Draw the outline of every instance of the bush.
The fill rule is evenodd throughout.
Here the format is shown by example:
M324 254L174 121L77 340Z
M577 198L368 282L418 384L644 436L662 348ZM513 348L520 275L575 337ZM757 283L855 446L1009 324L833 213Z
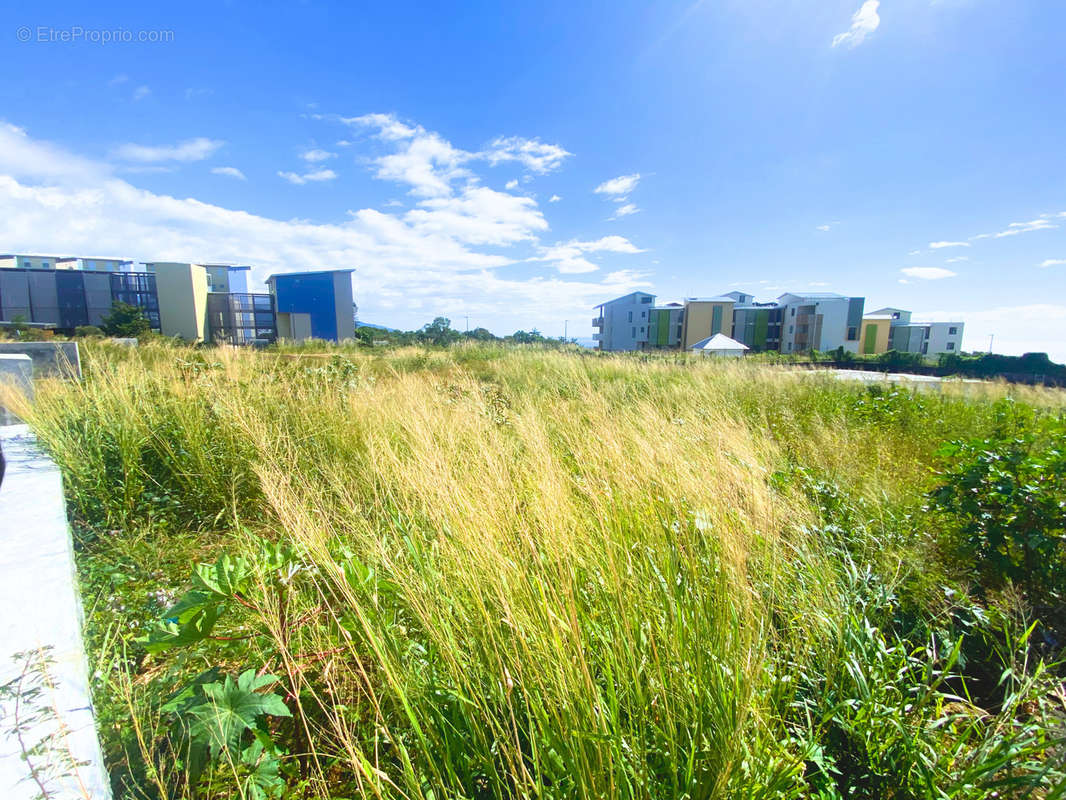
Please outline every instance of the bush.
M114 301L111 312L102 322L103 332L111 336L127 338L142 336L151 332L150 322L139 307L118 301Z
M1035 605L1058 605L1066 595L1066 447L1066 424L1061 420L1047 420L1033 430L1002 433L991 438L945 444L937 453L946 464L938 473L939 483L930 495L932 508L939 513L955 535L962 556L973 561L983 589L996 589L1009 582L1019 585Z
M77 326L74 330L74 334L76 337L99 336L103 336L104 332L100 327L92 325L85 325L81 326Z

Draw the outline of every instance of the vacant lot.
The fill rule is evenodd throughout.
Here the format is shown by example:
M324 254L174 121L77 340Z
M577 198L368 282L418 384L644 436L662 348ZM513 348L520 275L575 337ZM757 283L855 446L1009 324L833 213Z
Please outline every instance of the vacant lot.
M281 353L184 348L157 343L129 351L100 344L86 349L84 384L43 382L35 406L19 408L65 473L76 534L102 737L118 797L759 798L1063 796L1062 598L1063 394L997 387L915 394L750 366L512 348Z

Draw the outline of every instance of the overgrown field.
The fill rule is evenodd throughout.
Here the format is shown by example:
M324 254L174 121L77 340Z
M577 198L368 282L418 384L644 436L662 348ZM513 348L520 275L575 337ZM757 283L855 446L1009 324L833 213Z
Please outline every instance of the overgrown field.
M117 798L958 798L1066 796L1066 692L1063 687L1066 482L1064 394L991 385L924 393L855 385L771 367L497 347L264 353L151 344L132 350L89 344L84 384L42 382L32 408L7 394L63 469L75 531L98 715Z

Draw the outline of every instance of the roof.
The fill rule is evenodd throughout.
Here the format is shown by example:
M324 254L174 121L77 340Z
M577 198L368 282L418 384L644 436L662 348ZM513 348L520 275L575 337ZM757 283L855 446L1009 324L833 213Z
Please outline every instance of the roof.
M592 308L600 308L626 299L635 295L647 295L655 299L656 295L638 290L602 303L593 306Z
M683 308L683 304L676 302L668 302L666 303L653 305L652 310L679 310Z
M691 346L690 349L708 351L724 351L735 350L745 351L749 349L746 345L720 333L702 340Z
M79 260L116 262L125 264L134 263L129 259L93 256L68 256L66 257L56 258L56 262L65 261L75 261Z
M277 273L269 276L265 279L269 281L279 277L294 276L302 276L335 273L353 273L357 270L351 268L345 269L323 269L316 270L296 271L291 272Z
M892 321L895 317L891 314L868 314L863 316L864 321L868 320L885 321Z
M704 297L695 297L685 298L686 303L697 302L728 303L736 303L736 298L726 295L720 295L722 296Z
M838 293L828 292L820 292L816 293L806 292L786 292L778 297L779 301L782 297L791 296L803 299L851 299Z
M251 266L238 265L220 262L216 262L212 263L201 263L197 265L207 268L222 267L232 270L251 270Z
M9 253L7 254L0 254L0 258L14 258L18 257L25 258L43 258L59 260L67 257L51 254L38 254L16 253Z
M907 310L894 307L885 307L871 312L871 314L876 315L884 314L907 313Z

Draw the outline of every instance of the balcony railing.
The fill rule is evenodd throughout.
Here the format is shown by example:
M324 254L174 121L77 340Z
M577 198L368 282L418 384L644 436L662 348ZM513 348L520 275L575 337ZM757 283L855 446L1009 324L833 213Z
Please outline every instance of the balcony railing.
M592 327L598 327L602 328L604 324L604 319L601 315L600 317L594 317L592 320Z

